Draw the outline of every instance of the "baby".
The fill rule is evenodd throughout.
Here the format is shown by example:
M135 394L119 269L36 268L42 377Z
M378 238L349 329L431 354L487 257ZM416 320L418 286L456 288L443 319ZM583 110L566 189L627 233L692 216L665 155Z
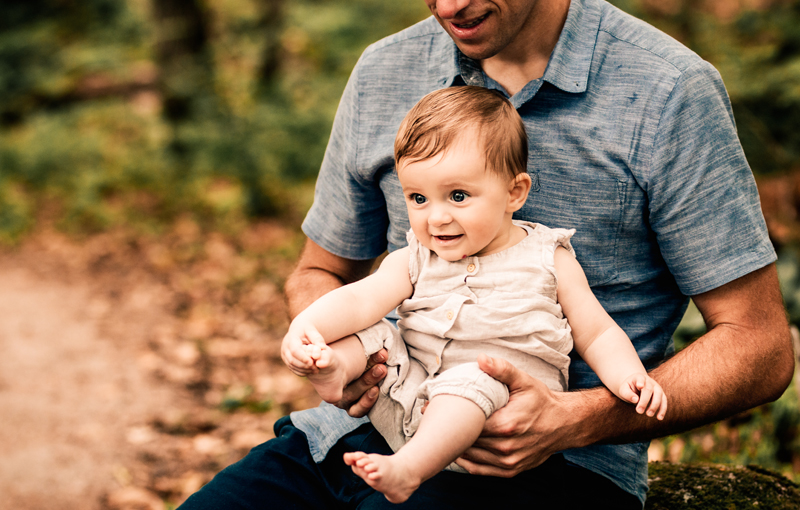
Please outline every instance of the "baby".
M508 388L479 369L476 360L481 355L502 358L544 382L552 391L567 391L569 354L573 346L609 389L622 400L635 404L636 412L664 419L668 402L659 384L648 376L629 339L594 297L569 241L575 230L550 229L542 225L512 220L512 214L524 205L532 183L527 171L527 138L521 118L503 95L481 87L452 87L428 94L405 116L395 141L395 165L407 206L411 228L407 247L390 253L374 274L324 295L294 319L282 344L282 358L294 373L308 377L324 401L338 402L344 387L364 372L368 356L382 348L387 348L389 373L381 385L380 397L368 416L396 454L388 456L354 451L343 456L354 472L393 503L404 502L425 481L445 468L464 471L453 462L478 439L487 418L509 400ZM399 331L380 318L397 307Z

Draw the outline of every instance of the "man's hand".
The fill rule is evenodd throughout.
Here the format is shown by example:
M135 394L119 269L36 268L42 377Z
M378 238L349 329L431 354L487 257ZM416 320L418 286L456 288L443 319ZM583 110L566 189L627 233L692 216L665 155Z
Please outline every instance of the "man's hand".
M541 382L503 360L482 355L478 357L478 365L484 372L508 386L510 395L508 404L490 416L479 439L456 462L472 474L505 477L511 477L521 472L535 467L545 461L549 456L563 448L564 442L556 446L556 439L567 420L562 418L565 411L556 395Z
M384 363L386 362L388 354L386 350L382 349L371 356L367 361L366 369L363 375L345 387L342 398L336 405L336 406L346 410L350 416L357 417L365 416L376 402L378 397L379 391L377 384L387 375L387 369Z

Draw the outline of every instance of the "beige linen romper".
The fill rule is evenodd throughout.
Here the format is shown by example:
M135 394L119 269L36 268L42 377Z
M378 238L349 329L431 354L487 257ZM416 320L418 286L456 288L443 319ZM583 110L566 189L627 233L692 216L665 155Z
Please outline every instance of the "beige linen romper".
M557 246L562 246L575 255L569 241L575 230L551 229L539 224L513 221L529 234L521 242L503 251L485 256L472 256L456 262L445 261L419 243L411 230L407 235L410 252L409 273L415 291L396 309L400 317L397 330L386 320L357 333L368 356L384 347L388 350L388 374L382 383L379 399L369 414L370 420L395 452L403 446L418 428L424 403L438 394L458 395L473 400L488 416L508 402L508 388L479 369L476 360L480 353L504 359L545 383L552 391L566 391L568 382L569 353L572 348L571 330L557 300L557 279L554 268L554 253Z

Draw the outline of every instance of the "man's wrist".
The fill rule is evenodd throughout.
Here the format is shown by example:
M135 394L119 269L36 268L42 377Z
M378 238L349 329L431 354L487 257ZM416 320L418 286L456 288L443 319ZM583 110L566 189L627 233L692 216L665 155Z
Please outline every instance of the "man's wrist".
M554 397L562 414L561 423L562 449L579 448L606 441L610 433L609 426L611 421L608 412L621 401L616 397L604 386L590 389L555 393Z

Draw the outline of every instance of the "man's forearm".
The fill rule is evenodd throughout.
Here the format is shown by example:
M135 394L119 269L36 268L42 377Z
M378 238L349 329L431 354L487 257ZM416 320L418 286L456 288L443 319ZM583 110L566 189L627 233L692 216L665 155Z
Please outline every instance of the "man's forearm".
M285 286L285 291L290 317L293 319L315 301L327 293L344 285L343 281L331 273L320 269L305 268L301 270L297 268L287 280Z
M285 293L288 305L290 318L295 317L317 299L332 290L362 278L368 274L372 266L372 260L356 261L342 258L329 253L312 241L308 240L296 268L288 278L285 285Z
M785 356L774 356L775 363L767 368L743 367L735 360L719 355L718 349L698 345L688 348L650 374L662 385L669 400L669 408L665 419L661 421L636 414L632 405L621 401L605 388L565 393L560 396L577 426L571 438L575 442L570 448L597 443L623 443L648 440L685 431L725 418L775 399L780 396L790 380L787 375ZM706 360L709 352L715 357L713 369L697 370L697 361ZM703 339L703 343L715 344L710 339ZM743 375L737 379L736 372Z
M650 439L684 431L727 417L778 398L790 382L793 374L794 362L791 340L773 268L769 267L739 280L731 291L757 292L756 299L719 300L714 297L706 303L703 296L695 299L704 314L710 331L650 373L662 385L669 400L669 408L665 420L661 421L637 415L631 406L617 399L605 388L562 394L563 403L571 412L576 430L573 439L580 446L595 443L616 443ZM746 321L734 321L724 308L726 302L735 307L748 306Z

